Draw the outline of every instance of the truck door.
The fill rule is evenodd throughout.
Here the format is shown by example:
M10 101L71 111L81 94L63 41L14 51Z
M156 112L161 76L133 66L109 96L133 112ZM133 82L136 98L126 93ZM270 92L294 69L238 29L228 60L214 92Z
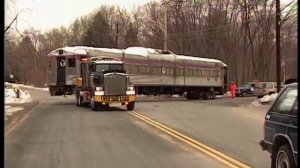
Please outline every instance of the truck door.
M57 85L60 86L64 86L65 84L66 79L64 78L66 78L65 75L65 65L66 67L65 57L57 57Z

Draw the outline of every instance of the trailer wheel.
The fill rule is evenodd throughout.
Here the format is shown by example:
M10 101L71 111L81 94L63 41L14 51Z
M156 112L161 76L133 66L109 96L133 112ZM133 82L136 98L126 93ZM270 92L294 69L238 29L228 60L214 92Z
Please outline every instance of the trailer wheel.
M128 112L129 111L132 111L134 108L135 104L134 100L133 102L129 102L126 107L127 107Z
M192 96L191 92L187 92L186 99L188 100L192 100Z
M209 93L207 92L203 92L202 97L204 100L210 99L209 98Z
M191 92L187 92L187 97L186 95L187 100L195 100L200 99L200 93L193 91L189 91Z
M216 93L215 92L211 92L210 96L211 94L211 99L216 99Z
M83 100L83 97L79 95L81 94L77 93L76 96L76 105L79 106L83 106L83 102L82 104Z
M55 96L56 94L55 95L55 91L54 87L50 87L49 89L50 93L51 96Z

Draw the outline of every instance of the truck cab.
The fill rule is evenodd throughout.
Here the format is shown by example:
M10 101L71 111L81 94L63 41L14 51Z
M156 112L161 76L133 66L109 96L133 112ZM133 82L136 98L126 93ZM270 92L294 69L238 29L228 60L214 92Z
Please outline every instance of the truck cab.
M109 103L119 103L122 105L126 105L127 110L134 110L135 98L136 100L135 91L133 85L131 84L129 75L125 72L124 67L124 63L120 60L115 58L103 57L93 57L88 60L81 62L81 76L78 81L78 85L76 93L76 97L77 105L90 105L94 111L102 107L109 107Z

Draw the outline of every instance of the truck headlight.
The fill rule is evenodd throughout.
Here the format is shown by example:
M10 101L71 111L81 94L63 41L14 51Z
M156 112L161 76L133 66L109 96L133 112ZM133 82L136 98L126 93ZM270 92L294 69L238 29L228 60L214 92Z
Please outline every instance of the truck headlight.
M102 91L103 89L103 87L96 87L96 91Z
M134 87L133 86L129 86L128 85L127 90L134 90Z

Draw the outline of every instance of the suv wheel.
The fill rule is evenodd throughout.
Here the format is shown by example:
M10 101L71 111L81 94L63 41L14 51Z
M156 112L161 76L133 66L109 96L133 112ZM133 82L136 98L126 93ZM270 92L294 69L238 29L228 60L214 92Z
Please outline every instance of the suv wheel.
M296 168L295 163L292 152L289 146L285 144L285 145L280 146L276 154L276 157L275 162L276 168ZM273 165L275 164L273 163L272 163Z

